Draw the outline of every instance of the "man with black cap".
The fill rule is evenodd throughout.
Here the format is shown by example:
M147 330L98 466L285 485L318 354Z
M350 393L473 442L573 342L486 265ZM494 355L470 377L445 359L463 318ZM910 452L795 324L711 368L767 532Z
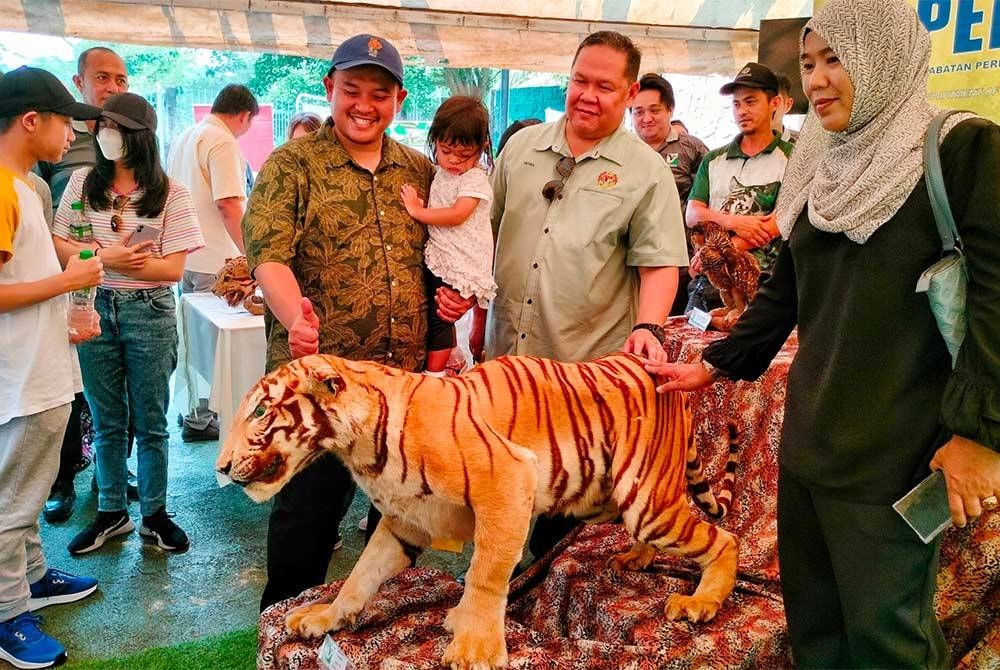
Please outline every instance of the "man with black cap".
M21 67L0 77L0 353L0 524L0 657L19 668L45 668L65 661L65 647L39 629L40 619L31 612L47 605L77 601L96 591L98 581L47 568L39 535L39 516L59 466L59 450L74 394L82 389L76 352L69 339L66 293L99 284L104 277L100 259L71 259L63 271L56 254L40 201L30 185L28 174L38 160L59 161L74 137L71 119L96 119L101 109L77 103L53 74L40 69Z
M286 143L272 153L258 175L242 225L248 263L266 298L267 367L268 372L295 358L319 352L360 360L370 360L412 371L422 370L426 353L426 293L422 250L427 231L407 214L399 195L404 182L413 185L426 200L434 169L427 157L392 140L385 133L406 96L400 53L385 39L367 34L350 37L338 47L323 81L332 115L318 131ZM345 467L329 453L295 476L275 497L268 530L268 581L262 597L261 609L324 582L341 521L353 497L354 483ZM435 298L443 318L458 319L472 304L450 289L439 289Z
M716 221L730 233L736 246L751 251L760 265L762 282L769 274L780 244L779 235L773 212L781 181L792 147L771 129L771 121L780 103L778 79L770 69L752 61L744 66L733 81L721 87L720 94L733 96L732 110L741 133L729 144L708 153L701 163L690 193L686 213L686 222L689 228L706 221ZM722 304L704 275L696 274L689 287L689 299L686 311L697 308L707 311ZM692 261L691 270L697 274L700 264L697 255Z

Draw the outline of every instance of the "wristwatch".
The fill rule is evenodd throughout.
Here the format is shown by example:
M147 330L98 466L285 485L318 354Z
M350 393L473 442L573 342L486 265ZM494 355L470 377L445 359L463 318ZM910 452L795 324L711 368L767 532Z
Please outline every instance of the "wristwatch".
M651 323L639 323L632 327L632 332L641 329L645 329L655 336L662 346L664 344L665 338L665 332L663 327L659 325Z
M707 361L701 357L700 362L702 366L715 381L720 378L726 378L724 372Z

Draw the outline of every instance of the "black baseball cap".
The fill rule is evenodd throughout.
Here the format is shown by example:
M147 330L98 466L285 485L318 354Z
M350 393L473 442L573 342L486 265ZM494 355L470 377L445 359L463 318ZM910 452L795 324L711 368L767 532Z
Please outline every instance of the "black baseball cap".
M402 87L403 83L403 64L399 53L391 43L383 38L368 34L361 34L350 37L338 46L332 58L331 69L336 70L344 70L364 65L375 65L385 69Z
M154 109L144 98L136 94L127 92L113 95L106 99L100 115L116 122L124 128L135 130L145 129L155 132L157 125L157 119Z
M771 90L777 93L779 89L778 79L772 70L766 66L755 62L748 62L739 72L734 80L720 87L720 93L724 95L731 95L737 87L744 87Z
M40 112L52 112L78 120L94 120L100 115L101 108L77 102L63 84L51 73L44 69L23 66L0 76L0 118L11 118L31 111Z

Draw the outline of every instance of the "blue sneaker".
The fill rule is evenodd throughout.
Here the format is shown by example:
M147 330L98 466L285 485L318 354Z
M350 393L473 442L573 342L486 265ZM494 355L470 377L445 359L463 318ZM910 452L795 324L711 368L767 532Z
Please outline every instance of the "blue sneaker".
M49 568L41 580L30 585L30 597L28 601L29 610L34 611L53 604L61 604L73 602L87 597L97 589L98 582L95 578L75 576L56 569Z
M40 630L41 618L28 611L0 624L0 658L18 668L27 670L50 667L64 663L67 658L66 649L57 641Z

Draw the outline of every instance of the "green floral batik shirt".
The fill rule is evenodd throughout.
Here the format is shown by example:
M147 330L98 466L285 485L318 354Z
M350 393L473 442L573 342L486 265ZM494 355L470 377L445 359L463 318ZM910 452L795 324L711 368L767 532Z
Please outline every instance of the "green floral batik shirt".
M428 297L423 276L423 247L427 230L408 215L399 199L401 186L408 182L426 199L434 168L426 156L384 137L382 158L374 174L355 163L337 139L330 120L317 132L289 142L274 151L258 175L242 224L248 262L252 272L262 263L275 262L288 266L298 280L303 296L309 298L320 321L319 352L360 360L371 360L413 371L422 369L426 352L426 314ZM286 329L269 310L265 313L268 371L292 360Z

